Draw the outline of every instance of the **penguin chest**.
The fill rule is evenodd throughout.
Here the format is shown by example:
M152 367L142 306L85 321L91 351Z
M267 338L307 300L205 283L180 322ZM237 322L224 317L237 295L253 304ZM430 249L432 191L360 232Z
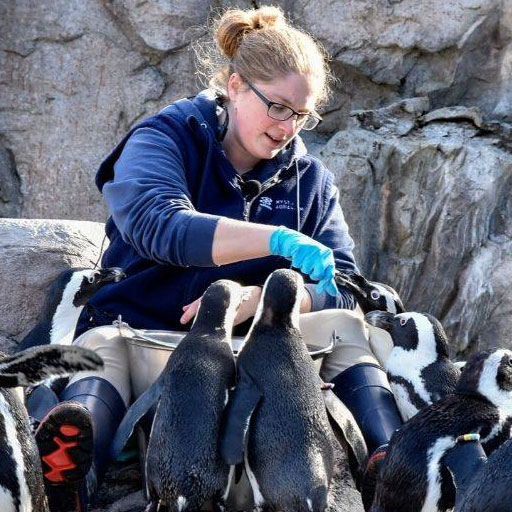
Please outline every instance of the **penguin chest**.
M426 493L424 502L420 512L442 512L448 509L446 505L446 496L443 495L441 468L441 460L448 450L452 448L455 444L455 437L449 436L445 436L437 439L429 448L427 452L426 483Z
M32 493L26 478L27 474L36 481L40 475L30 475L30 469L37 472L38 468L27 468L27 457L37 457L35 446L30 436L28 419L22 410L23 406L11 391L3 390L0 393L0 454L2 471L0 473L0 511L5 512L17 511L24 512L36 512L32 505ZM26 420L26 425L21 424L19 420Z
M421 360L415 360L413 355L395 347L392 352L386 364L387 375L393 392L397 401L398 406L404 420L406 420L413 416L421 409L431 403L431 397L428 391L422 374L425 367L425 362Z
M72 343L74 334L78 319L83 308L83 306L77 307L72 304L67 303L59 304L59 305L51 321L49 336L50 344L71 345Z
M245 462L247 475L252 487L256 506L265 503L280 510L294 509L292 504L302 503L306 511L308 499L311 503L319 499L317 487L323 487L326 494L329 487L333 468L333 450L326 417L324 422L311 403L312 410L286 408L278 415L277 406L267 409L263 407L256 413L249 431L249 444Z
M414 416L419 410L417 404L419 398L412 387L398 381L394 381L391 377L390 381L390 385L402 418L404 422Z

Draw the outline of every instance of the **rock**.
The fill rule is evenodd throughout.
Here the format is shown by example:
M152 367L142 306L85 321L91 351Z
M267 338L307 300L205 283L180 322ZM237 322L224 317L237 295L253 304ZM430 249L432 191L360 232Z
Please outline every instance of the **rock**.
M512 309L512 299L505 291L507 284L506 270L510 267L512 243L511 217L512 213L512 153L502 146L500 139L476 128L473 118L460 120L460 108L453 112L447 111L435 122L413 129L406 138L395 127L400 126L399 118L388 120L381 113L365 114L366 119L378 119L385 124L377 128L373 120L369 128L359 127L341 131L332 137L318 155L334 173L341 192L341 203L356 244L356 256L362 271L376 280L389 283L398 290L405 302L407 309L428 312L439 318L454 341L453 353L498 345L512 347L512 336L507 330L507 313Z
M0 265L2 269L0 276L0 349L12 350L14 340L20 341L36 323L48 286L61 271L68 267L93 267L99 257L99 253L104 234L103 224L98 223L75 221L21 220L16 219L0 219Z
M399 136L404 136L411 132L422 118L422 114L429 110L429 99L426 97L408 99L395 103L387 107L374 110L361 110L352 112L351 116L355 118L360 126L365 128L381 130L389 130Z
M35 3L24 0L18 2L3 2L0 6L0 31L6 51L0 53L0 76L4 84L0 102L0 130L6 150L12 153L21 184L21 216L31 218L77 218L105 222L107 215L103 201L94 184L94 173L102 159L133 123L155 111L155 101L167 103L169 95L183 96L184 90L167 91L167 80L162 71L145 56L134 50L122 27L113 23L111 15L97 2L66 0Z
M483 124L482 115L480 109L476 107L465 107L458 106L454 107L447 107L438 109L427 113L419 118L420 124L424 125L436 121L470 121L478 128L482 128Z
M364 0L356 2L333 2L326 0L314 2L292 2L281 0L279 4L288 10L293 19L322 41L333 58L333 69L340 83L332 102L327 108L328 116L340 120L337 114L338 107L347 114L350 110L375 108L402 98L428 95L434 108L454 105L479 106L489 117L512 121L511 72L512 8L510 3L497 0L455 0L451 2L432 0L425 2L418 0ZM332 131L335 127L328 123L328 129ZM338 124L338 130L345 124Z
M21 213L22 200L20 186L20 180L12 152L6 149L0 143L0 218L5 217L18 217Z
M179 1L163 0L156 2L151 2L136 0L108 0L103 3L118 19L120 23L130 35L132 41L142 42L147 48L161 52L175 51L186 46L201 33L205 31L204 24L211 8L211 2L200 0L183 0ZM140 50L144 51L144 47L139 46Z

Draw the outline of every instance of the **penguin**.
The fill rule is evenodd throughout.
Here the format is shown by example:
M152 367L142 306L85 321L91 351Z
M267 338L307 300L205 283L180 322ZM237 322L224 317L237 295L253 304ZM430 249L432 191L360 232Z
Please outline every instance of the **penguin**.
M70 345L72 343L77 322L84 306L94 293L108 283L120 281L125 275L122 269L114 267L104 269L70 268L60 273L50 287L45 300L38 322L34 327L22 340L17 347L17 352L33 346L52 344Z
M393 347L385 365L390 384L403 420L406 421L417 413L422 408L440 399L455 390L460 373L460 369L450 361L448 351L448 341L444 329L438 320L431 315L412 312L397 314L379 311L374 311L365 315L366 323L385 330L390 334L393 343Z
M387 453L377 479L374 501L370 510L374 512L390 512L445 511L454 507L455 491L450 474L443 462L446 455L455 445L459 436L468 433L476 433L480 435L485 452L489 454L510 438L510 429L512 422L512 351L503 349L491 351L481 351L469 359L460 376L455 392L422 409L392 435Z
M44 488L43 477L38 450L29 423L29 419L23 403L14 387L35 385L51 375L69 375L78 371L103 369L103 360L92 351L78 347L45 346L32 348L10 356L0 353L0 459L1 463L0 480L0 511L5 512L18 512L22 511L41 512L48 512L49 510Z
M508 440L493 452L488 459L480 443L478 433L461 437L463 446L454 448L453 453L445 458L445 462L453 478L456 489L456 500L454 512L507 512L511 510L512 496L512 440Z
M251 486L256 510L267 509L300 512L320 512L325 510L334 467L334 435L331 429L323 400L320 382L299 329L299 309L304 288L301 276L292 270L281 269L273 272L266 280L256 314L237 358L238 384L228 404L221 442L221 455L231 466L243 464Z
M387 311L395 314L404 312L405 308L401 299L397 292L390 286L382 283L374 282L368 280L358 273L345 271L344 272L337 270L335 273L335 280L338 286L343 286L349 289L353 294L364 313L376 310L383 311Z
M226 280L220 280L209 286L203 296L192 327L172 353L153 389L160 388L160 397L149 437L145 467L147 491L149 498L148 511L156 511L163 505L170 512L198 511L209 499L221 509L228 495L230 484L230 468L221 458L218 446L218 439L223 411L228 399L229 390L235 385L236 371L234 356L231 347L231 337L234 320L242 299L242 287L236 283Z

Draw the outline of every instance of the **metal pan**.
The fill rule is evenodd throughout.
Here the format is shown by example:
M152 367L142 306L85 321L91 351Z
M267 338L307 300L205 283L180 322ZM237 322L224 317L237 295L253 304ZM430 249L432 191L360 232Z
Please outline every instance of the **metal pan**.
M169 357L181 340L188 333L180 331L150 330L134 329L125 323L117 321L113 324L118 327L128 346L129 360L133 399L137 398L156 380L165 366ZM242 346L244 337L232 337L232 347L235 357ZM313 354L317 351L327 348L318 346L308 346L308 350ZM319 358L313 362L319 372L323 358Z

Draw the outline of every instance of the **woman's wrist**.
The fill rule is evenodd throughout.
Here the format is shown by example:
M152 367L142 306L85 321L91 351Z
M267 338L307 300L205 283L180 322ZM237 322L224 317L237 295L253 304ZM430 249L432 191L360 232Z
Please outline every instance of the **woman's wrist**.
M307 313L311 312L312 303L312 299L309 290L305 287L304 286L300 309L300 313Z

